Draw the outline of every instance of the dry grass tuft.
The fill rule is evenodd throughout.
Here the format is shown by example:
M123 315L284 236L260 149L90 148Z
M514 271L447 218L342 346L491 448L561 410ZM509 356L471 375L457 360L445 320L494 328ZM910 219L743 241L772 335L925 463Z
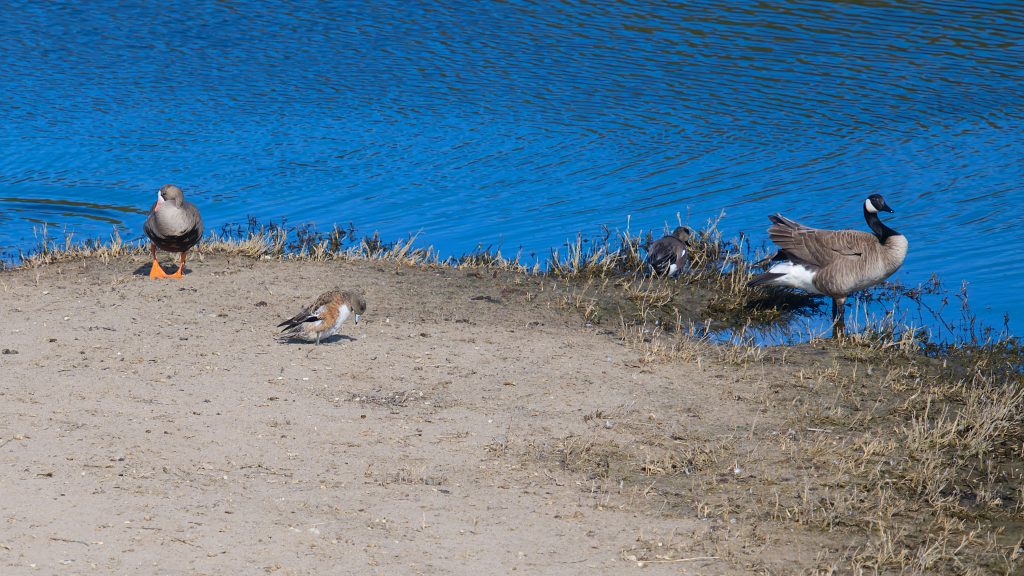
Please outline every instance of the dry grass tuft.
M86 258L98 258L105 262L113 258L128 255L143 254L145 250L140 244L124 242L115 228L109 238L105 241L94 239L77 242L72 234L68 234L59 240L49 237L47 226L42 226L37 232L37 239L38 247L29 253L20 253L19 258L23 267L30 268L49 264Z

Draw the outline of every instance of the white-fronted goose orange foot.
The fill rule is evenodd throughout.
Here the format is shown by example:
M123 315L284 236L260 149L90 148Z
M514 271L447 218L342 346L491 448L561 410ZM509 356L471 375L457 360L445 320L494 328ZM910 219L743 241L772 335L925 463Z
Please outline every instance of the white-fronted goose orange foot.
M169 184L159 189L157 201L152 207L144 224L145 232L152 242L152 254L153 260L149 277L153 279L160 278L182 278L188 251L198 243L203 234L203 221L197 208L192 204L184 200L183 192L177 186ZM178 269L172 274L167 274L160 265L156 255L157 250L180 253L180 263Z
M286 340L291 339L314 341L319 344L321 339L329 337L337 333L343 323L350 315L354 315L354 320L357 325L366 308L366 304L362 295L354 291L341 291L336 289L319 295L316 301L291 318L279 324L278 327L283 327L281 337Z

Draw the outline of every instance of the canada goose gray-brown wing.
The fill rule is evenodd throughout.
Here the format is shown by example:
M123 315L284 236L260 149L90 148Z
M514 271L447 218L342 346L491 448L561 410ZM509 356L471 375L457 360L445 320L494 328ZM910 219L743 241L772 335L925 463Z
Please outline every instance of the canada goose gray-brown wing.
M150 278L182 278L187 252L201 240L204 230L203 222L198 209L192 204L184 200L183 192L175 185L165 185L158 192L158 197L151 209L143 227L146 234L152 242L152 251L153 262L150 273ZM179 268L174 274L169 275L165 273L156 258L157 248L169 252L177 252L181 254Z
M767 284L801 289L809 293L827 295L833 298L833 337L844 331L844 307L846 298L852 293L879 283L897 270L905 259L908 244L904 236L885 225L878 217L878 211L894 212L880 195L874 194L864 201L864 217L873 233L850 230L824 230L807 227L777 214L770 216L769 238L780 248L768 271L753 278L747 286Z
M856 257L863 254L863 245L866 240L876 240L873 234L852 230L824 230L807 227L786 218L778 214L768 217L774 223L768 230L770 240L792 257L819 267L826 266L837 258L848 257Z

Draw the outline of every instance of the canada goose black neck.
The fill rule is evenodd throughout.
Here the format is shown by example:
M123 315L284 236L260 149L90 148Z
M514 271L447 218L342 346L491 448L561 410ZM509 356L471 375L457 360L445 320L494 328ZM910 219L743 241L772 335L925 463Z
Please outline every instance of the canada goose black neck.
M864 211L864 216L866 221L871 229L882 244L886 243L887 239L893 236L900 235L900 233L885 225L879 218L877 211L871 211L865 204Z

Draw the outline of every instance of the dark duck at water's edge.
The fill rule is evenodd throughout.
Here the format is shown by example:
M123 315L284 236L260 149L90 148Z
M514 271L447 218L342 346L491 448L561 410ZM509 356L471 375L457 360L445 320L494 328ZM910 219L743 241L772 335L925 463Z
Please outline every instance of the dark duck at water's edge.
M648 251L647 262L655 275L663 275L674 276L681 272L686 262L686 250L691 234L689 228L682 226L675 229L671 235L667 235L652 243Z

